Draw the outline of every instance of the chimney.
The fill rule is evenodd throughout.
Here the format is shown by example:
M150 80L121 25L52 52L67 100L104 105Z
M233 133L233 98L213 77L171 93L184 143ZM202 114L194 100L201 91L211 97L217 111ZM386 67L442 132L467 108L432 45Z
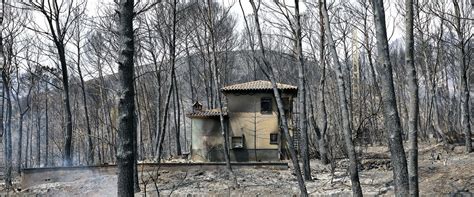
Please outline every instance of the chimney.
M195 102L194 102L192 106L193 110L193 112L198 111L202 111L202 104L197 101Z

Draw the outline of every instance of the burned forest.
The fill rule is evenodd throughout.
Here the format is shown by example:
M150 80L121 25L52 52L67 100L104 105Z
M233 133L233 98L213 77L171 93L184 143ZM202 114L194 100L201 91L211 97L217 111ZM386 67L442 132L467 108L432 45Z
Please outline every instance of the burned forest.
M472 127L474 123L474 2L470 0L405 0L401 1L373 0L159 0L0 0L0 196L446 196L474 196L474 159Z

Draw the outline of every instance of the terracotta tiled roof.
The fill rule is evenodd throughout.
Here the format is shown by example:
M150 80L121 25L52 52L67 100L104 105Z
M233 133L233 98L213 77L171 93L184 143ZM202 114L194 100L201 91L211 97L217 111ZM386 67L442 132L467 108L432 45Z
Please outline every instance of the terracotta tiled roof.
M257 81L253 81L244 83L236 84L224 87L221 89L223 92L236 91L257 90L272 90L272 85L270 81L259 80ZM290 90L295 91L297 90L297 86L286 84L277 83L277 85L278 89L283 90Z
M187 114L188 117L218 117L220 114L220 109L206 109L208 110L196 111L192 113ZM227 116L227 111L225 108L224 111L223 115L226 116Z

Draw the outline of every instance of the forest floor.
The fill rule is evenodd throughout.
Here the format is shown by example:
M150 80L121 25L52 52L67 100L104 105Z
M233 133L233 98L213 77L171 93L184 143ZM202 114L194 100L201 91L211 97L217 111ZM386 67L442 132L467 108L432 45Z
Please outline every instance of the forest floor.
M163 169L157 173L145 173L140 177L141 191L135 196L157 196L156 187L163 196L207 196L211 195L226 196L292 196L300 194L297 183L291 169L285 170L258 169L248 168L245 169L234 169L240 188L234 188L232 182L228 180L228 174L223 170L206 171L194 169L172 172ZM463 145L449 148L440 145L421 146L419 158L420 192L422 196L445 196L459 192L468 196L472 196L474 191L474 153L465 154ZM116 175L104 175L78 180L71 182L63 182L43 184L13 192L12 195L31 196L42 195L51 196L116 196ZM382 195L393 196L393 184L388 149L380 146L363 148L361 159L360 181L364 194L370 196ZM331 165L323 165L317 160L312 160L311 163L314 180L306 183L308 191L312 196L347 196L351 194L351 188L347 170L348 160L339 160L335 162L335 168L331 171ZM0 188L0 197L2 194L3 184Z

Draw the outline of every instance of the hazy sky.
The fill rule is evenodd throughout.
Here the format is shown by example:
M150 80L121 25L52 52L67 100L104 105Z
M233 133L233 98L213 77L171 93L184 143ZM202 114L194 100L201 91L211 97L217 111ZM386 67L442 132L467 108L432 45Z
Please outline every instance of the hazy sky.
M388 35L391 41L402 37L402 29L403 24L398 24L403 21L399 15L393 1L385 1L386 13L386 19ZM226 7L232 6L230 9L231 13L236 17L237 21L236 30L241 32L245 26L243 18L243 14L241 8L239 4L239 0L216 0L220 3ZM114 0L93 0L91 1L87 1L87 15L92 16L96 16L98 7L106 5L113 5ZM241 0L242 6L246 15L252 14L253 12L251 5L248 0ZM306 11L306 3L313 3L318 2L315 0L300 0L300 12L303 13ZM283 2L290 6L294 6L294 0L280 0L280 2ZM271 5L273 4L273 0L263 0L262 3ZM155 0L141 0L140 3L153 2ZM349 2L354 0L348 0ZM258 0L255 1L258 3ZM184 0L177 0L182 1ZM331 0L328 1L331 2Z

